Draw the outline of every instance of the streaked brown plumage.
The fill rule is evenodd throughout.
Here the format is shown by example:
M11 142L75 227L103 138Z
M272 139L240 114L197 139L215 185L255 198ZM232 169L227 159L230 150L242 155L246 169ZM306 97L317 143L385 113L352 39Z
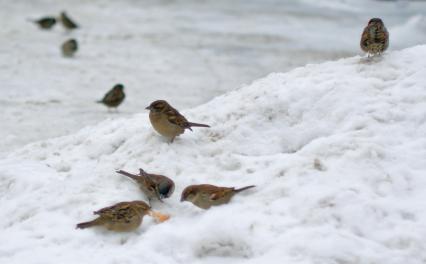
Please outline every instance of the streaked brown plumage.
M43 17L37 20L31 20L31 22L33 22L37 24L40 28L45 29L51 29L56 23L56 19L55 17L51 17L47 16L49 17Z
M102 100L96 102L98 103L102 103L108 107L110 108L115 107L115 108L119 106L124 100L125 99L124 86L121 84L116 84L111 90L106 93Z
M152 199L157 199L160 201L165 198L167 198L171 196L174 190L175 186L174 182L169 178L162 175L150 174L141 169L140 169L139 175L135 175L122 170L117 171L117 173L121 174L130 178L137 182L139 186L143 193L147 196L149 202L150 204Z
M111 206L103 208L93 213L99 217L91 221L77 224L76 227L82 229L94 226L103 226L109 230L116 231L131 231L139 227L142 222L144 216L150 213L151 209L149 205L142 201L133 201L129 202L121 202Z
M62 44L61 48L63 56L67 57L71 57L77 52L78 48L78 44L76 40L74 39L69 39Z
M62 24L65 28L70 30L75 29L79 27L63 10L60 15L60 20Z
M192 131L191 127L210 127L209 125L190 122L166 101L164 100L158 100L151 103L146 109L150 110L149 118L151 123L153 127L157 132L163 136L171 139L172 143L176 137L184 133L185 129L188 129Z
M389 44L389 34L384 24L380 18L373 18L367 23L369 24L365 27L361 37L360 45L362 50L369 54L367 56L381 54L388 48Z
M233 187L220 187L212 185L206 184L202 184L200 185L192 185L185 188L182 193L181 197L181 201L187 201L191 202L196 206L203 209L208 209L212 206L222 205L228 203L235 194L242 191L255 187L252 185L237 189Z

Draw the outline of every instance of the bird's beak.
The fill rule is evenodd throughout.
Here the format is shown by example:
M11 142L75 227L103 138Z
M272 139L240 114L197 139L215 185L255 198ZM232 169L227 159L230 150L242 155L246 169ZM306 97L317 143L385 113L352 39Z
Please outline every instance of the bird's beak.
M181 197L180 202L184 202L185 200L185 198L183 197Z
M149 110L152 108L149 106L144 109Z

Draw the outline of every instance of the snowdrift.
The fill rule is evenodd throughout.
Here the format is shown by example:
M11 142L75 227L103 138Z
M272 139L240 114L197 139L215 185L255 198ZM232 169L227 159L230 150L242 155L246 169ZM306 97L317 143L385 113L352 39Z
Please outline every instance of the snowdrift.
M189 131L170 144L154 132L145 112L126 119L109 120L71 135L30 145L14 153L0 162L0 200L2 204L0 258L1 263L278 263L424 263L426 259L426 60L426 46L418 46L406 50L389 53L382 58L371 61L356 57L298 68L287 73L275 73L250 85L224 95L196 108L180 111L191 121L210 124L212 128ZM113 172L118 169L137 172L138 168L171 177L176 183L175 193L163 203L153 203L155 209L173 217L160 225L147 217L137 232L117 234L100 229L75 230L75 224L92 218L92 211L117 202L145 198L134 182ZM239 187L254 184L258 187L234 197L230 204L204 211L186 203L179 203L180 192L188 185L202 183ZM141 99L141 110L150 103Z

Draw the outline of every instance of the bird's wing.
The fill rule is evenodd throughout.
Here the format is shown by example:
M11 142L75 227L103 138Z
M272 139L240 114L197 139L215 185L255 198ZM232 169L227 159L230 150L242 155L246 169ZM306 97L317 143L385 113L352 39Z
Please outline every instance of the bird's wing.
M367 48L369 40L369 34L368 27L366 27L363 32L361 38L361 40L360 45L363 50L365 50Z
M120 210L125 209L130 207L130 203L126 202L122 202L108 207L106 207L94 212L94 214L101 215L112 215L116 213Z
M183 128L189 128L188 122L187 119L176 110L172 108L165 112L166 116L167 114L168 121Z
M111 90L105 95L102 101L105 102L113 103L121 101L125 96L124 93L118 92L120 91Z

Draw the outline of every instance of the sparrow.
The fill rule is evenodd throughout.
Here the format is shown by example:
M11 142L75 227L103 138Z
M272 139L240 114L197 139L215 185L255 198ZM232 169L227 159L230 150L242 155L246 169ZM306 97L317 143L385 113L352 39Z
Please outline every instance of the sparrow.
M182 193L181 198L181 202L186 201L192 202L196 206L203 209L208 209L212 206L222 205L228 203L235 194L248 189L255 187L254 185L248 186L242 188L236 189L233 187L220 187L208 184L203 184L199 185L191 185L185 188Z
M106 207L94 212L98 217L92 221L80 223L76 225L76 228L83 229L95 226L103 226L109 230L122 232L131 231L137 229L141 224L144 216L148 215L152 216L161 222L168 220L169 216L161 214L157 212L152 211L149 205L142 201L131 201L129 202L121 202L108 207Z
M77 52L78 48L78 44L76 40L74 39L69 39L63 43L61 47L63 56L67 57L71 57Z
M123 90L124 88L125 87L121 84L116 84L111 90L106 93L102 100L97 101L97 103L101 103L105 105L110 108L114 107L116 108L123 102L125 98L125 94Z
M62 24L65 28L70 30L78 28L79 27L64 11L60 13L60 17L59 18Z
M209 125L190 122L166 101L164 100L158 100L151 103L146 109L150 110L149 116L151 124L156 131L163 136L171 139L172 143L176 137L184 133L185 129L188 129L192 131L191 127L210 127Z
M40 28L45 29L51 29L56 23L56 18L54 17L50 17L46 16L48 17L43 17L37 20L29 20L32 22L36 23Z
M373 55L381 54L388 48L389 44L389 34L383 22L380 18L373 18L367 23L369 24L365 27L361 37L360 45L362 50L368 54L368 56Z
M146 172L142 169L139 169L139 175L132 174L128 172L121 170L115 172L119 173L132 179L137 182L141 190L147 197L150 205L152 199L157 199L162 202L162 199L167 198L171 196L174 190L175 186L174 182L169 178L162 175L150 174Z

